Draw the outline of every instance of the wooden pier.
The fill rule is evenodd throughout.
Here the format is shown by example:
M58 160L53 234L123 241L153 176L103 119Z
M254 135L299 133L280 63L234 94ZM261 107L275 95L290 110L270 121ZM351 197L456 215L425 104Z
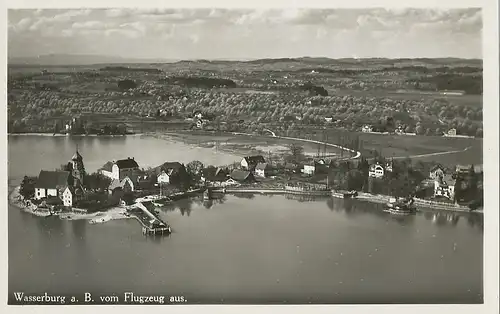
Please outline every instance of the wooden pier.
M142 211L133 215L142 226L142 231L144 235L169 235L171 232L171 227L159 217L160 216L156 213L155 206L152 201L145 202L137 202L135 208L139 209Z

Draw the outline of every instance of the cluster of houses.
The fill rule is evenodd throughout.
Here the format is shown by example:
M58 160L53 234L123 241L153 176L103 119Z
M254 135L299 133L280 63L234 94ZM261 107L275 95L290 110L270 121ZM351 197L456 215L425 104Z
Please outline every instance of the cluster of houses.
M99 169L99 173L111 180L107 191L112 194L118 190L127 191L146 190L154 186L163 186L173 184L178 184L190 179L185 166L178 162L166 162L150 171L141 170L136 160L132 156L125 159L109 161ZM63 170L48 171L44 170L40 171L35 187L35 200L42 200L53 205L62 205L66 207L72 207L74 203L83 197L85 193L83 185L83 180L85 173L83 158L77 150ZM260 155L243 157L237 168L230 171L226 168L209 167L201 170L199 183L223 186L241 183L248 183L255 182L257 178L263 178L274 177L278 171ZM452 172L440 165L437 165L430 170L428 182L433 182L435 197L445 197L453 200L455 193L456 176L467 175L472 167L459 165ZM305 175L327 174L332 165L332 160L328 165L322 158L302 165L288 163L284 165L284 173L301 173ZM392 160L384 164L374 163L369 166L369 178L382 179L387 173L393 171L393 164ZM482 166L474 166L474 173L482 173Z

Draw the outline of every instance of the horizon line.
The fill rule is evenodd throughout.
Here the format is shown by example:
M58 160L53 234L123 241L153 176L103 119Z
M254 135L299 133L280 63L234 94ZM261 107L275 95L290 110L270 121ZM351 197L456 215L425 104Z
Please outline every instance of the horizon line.
M377 59L398 60L407 59L411 60L428 59L447 59L468 60L472 61L475 60L482 61L484 58L471 58L452 56L426 56L410 57L406 56L396 57L384 57L380 56L366 57L339 57L317 56L306 56L284 57L264 57L242 58L229 58L225 57L215 58L186 58L188 59L176 58L148 57L128 57L113 55L91 54L76 54L54 53L52 54L46 54L34 56L7 57L7 61L19 59L36 59L44 57L64 56L73 57L94 57L113 58L127 60L134 60L146 62L150 61L153 63L160 63L155 61L169 61L169 63L176 62L216 61L246 62L264 60L282 60L287 59L291 60L306 59L318 59L341 60L351 59L352 60L368 60ZM105 63L120 63L118 59L114 62L102 62ZM17 65L21 65L24 63L12 63ZM101 63L93 63L97 65Z

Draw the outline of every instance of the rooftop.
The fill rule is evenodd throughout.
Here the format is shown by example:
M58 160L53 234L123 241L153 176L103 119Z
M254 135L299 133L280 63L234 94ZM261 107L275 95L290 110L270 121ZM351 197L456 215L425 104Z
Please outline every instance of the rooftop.
M49 171L41 170L34 188L39 188L52 189L60 187L68 186L69 172L67 171Z

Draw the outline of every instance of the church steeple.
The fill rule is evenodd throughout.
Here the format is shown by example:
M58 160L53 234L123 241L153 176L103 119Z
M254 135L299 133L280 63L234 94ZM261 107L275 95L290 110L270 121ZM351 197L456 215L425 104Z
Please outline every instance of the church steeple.
M78 145L77 145L75 154L73 156L71 161L72 167L72 175L74 179L74 184L75 186L79 185L83 183L83 178L85 175L85 170L83 161L83 157L81 155L78 150Z
M78 145L76 145L76 151L72 158L72 161L82 161L83 163L83 158L80 154L78 150Z

